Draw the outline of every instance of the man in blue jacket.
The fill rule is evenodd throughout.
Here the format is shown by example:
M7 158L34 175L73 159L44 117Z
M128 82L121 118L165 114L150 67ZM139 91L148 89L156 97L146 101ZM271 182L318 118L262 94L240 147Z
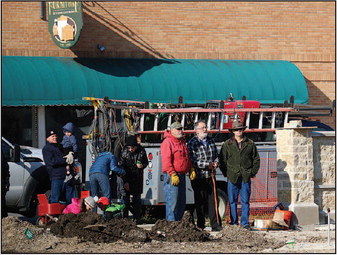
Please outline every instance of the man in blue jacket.
M44 160L51 182L51 194L49 200L50 203L58 203L63 192L66 191L66 203L70 204L73 197L75 197L74 187L69 185L64 182L66 175L66 169L67 163L71 162L73 159L67 158L73 156L71 155L64 157L62 147L58 144L57 137L56 133L52 130L47 132L46 136L47 144L43 147L42 151Z
M109 181L109 175L110 171L114 172L118 175L125 175L125 170L119 167L118 168L117 157L110 152L100 152L91 167L89 171L89 177L91 189L91 194L93 197L98 196L100 190L101 192L99 197L103 196L111 200L111 189Z

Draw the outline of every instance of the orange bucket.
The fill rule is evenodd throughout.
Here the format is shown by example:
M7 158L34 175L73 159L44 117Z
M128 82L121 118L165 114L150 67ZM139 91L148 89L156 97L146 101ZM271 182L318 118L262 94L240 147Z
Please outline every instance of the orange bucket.
M285 210L281 210L277 209L276 211L275 209L275 212L279 212L283 213L284 216L284 220L287 225L290 226L291 220L293 213L292 211Z

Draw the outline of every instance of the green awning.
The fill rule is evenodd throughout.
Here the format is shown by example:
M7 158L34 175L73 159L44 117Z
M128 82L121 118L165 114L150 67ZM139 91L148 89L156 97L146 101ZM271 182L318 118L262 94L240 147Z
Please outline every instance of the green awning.
M308 92L305 80L302 74L295 65L287 61L259 60L201 60L181 59L175 60L153 59L127 59L93 58L34 57L12 56L2 56L2 106L80 105L88 103L81 98L86 96L101 98L107 96L111 99L148 101L152 102L177 103L179 95L183 97L185 103L203 104L208 100L222 100L228 98L231 92L237 100L245 96L249 100L256 100L266 104L280 104L294 95L295 103L308 104Z

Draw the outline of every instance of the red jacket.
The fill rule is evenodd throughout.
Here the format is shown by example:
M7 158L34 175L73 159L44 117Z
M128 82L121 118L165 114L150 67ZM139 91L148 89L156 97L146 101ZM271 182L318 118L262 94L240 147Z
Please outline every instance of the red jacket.
M171 175L174 172L182 174L188 173L190 170L192 165L188 155L188 149L186 143L184 139L178 139L172 135L168 130L164 134L164 140L161 144L162 167L162 171Z

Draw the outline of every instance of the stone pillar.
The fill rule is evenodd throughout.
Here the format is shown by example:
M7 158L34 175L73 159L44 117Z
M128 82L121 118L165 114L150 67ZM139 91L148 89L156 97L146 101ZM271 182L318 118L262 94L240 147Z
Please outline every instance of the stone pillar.
M289 210L293 211L295 215L295 224L302 225L319 224L319 208L314 202L314 175L313 152L312 128L304 127L297 127L295 124L294 128L290 126L276 132L277 155L278 185L279 195L278 200L284 204L289 206Z

